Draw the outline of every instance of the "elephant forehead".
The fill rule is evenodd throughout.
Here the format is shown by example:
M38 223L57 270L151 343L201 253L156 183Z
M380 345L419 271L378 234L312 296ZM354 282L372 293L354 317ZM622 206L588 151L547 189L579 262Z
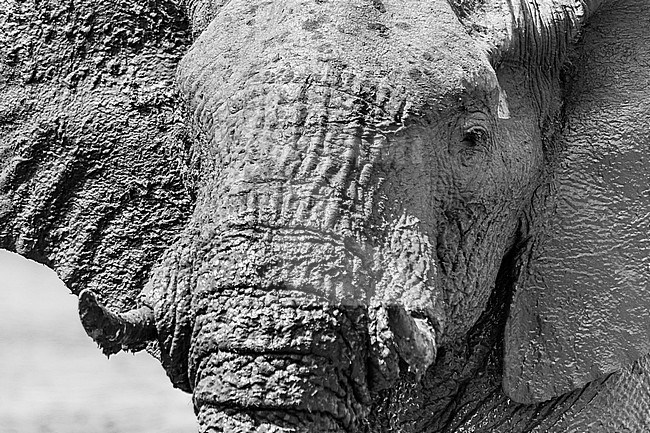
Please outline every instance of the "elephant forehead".
M354 68L369 74L385 74L398 81L404 81L408 84L426 84L438 92L453 91L475 83L476 78L492 75L484 54L476 46L445 0L425 2L403 0L385 2L381 9L364 7L364 1L337 6L342 10L333 17L327 33L321 32L324 43L339 48L332 50L335 55L346 61Z
M498 96L498 83L485 51L469 35L445 0L422 2L411 0L365 0L320 2L295 1L254 4L232 1L221 11L195 44L180 66L180 79L189 91L196 90L196 83L211 83L211 87L261 80L267 82L290 81L297 76L324 75L322 70L335 68L350 76L372 83L375 88L390 87L418 105L438 105L445 101L458 105L458 95L479 90L491 105Z

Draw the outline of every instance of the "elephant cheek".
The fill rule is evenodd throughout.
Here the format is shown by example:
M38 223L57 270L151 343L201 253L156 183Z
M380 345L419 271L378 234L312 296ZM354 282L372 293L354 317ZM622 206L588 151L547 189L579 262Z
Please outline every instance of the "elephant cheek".
M357 421L365 416L370 401L366 383L366 334L360 331L367 327L365 313L359 308L332 307L304 294L275 290L220 290L196 318L189 358L189 371L194 390L194 400L201 431L260 431L261 425L284 428L288 431L325 431L340 432L353 430Z

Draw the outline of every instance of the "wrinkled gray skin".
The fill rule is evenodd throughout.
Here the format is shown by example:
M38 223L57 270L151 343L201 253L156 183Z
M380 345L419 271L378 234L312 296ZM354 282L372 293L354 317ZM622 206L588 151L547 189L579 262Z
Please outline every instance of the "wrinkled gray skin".
M631 1L381 0L198 1L8 1L0 5L3 99L0 103L0 246L51 266L80 299L81 322L106 354L146 348L159 358L174 386L192 393L200 431L259 432L485 432L646 431L650 428L650 333L648 140L650 100L648 81L650 6Z

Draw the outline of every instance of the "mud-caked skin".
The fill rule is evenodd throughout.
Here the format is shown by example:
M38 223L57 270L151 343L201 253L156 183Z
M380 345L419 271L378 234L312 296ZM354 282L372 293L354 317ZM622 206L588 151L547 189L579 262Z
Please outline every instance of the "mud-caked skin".
M175 387L192 393L200 432L485 432L645 431L650 429L650 284L650 198L647 140L649 100L645 62L650 60L650 38L638 22L650 23L650 7L633 1L290 0L281 2L203 0L95 3L89 0L78 6L46 4L30 9L21 1L2 5L3 82L0 200L1 245L51 265L80 298L81 323L105 353L147 348L158 357Z
M191 43L189 23L180 6L168 1L28 1L8 0L0 4L0 174L0 246L53 267L74 293L89 289L98 291L118 311L133 305L159 256L178 234L192 209L192 190L184 184L183 152L188 136L174 81L176 65Z

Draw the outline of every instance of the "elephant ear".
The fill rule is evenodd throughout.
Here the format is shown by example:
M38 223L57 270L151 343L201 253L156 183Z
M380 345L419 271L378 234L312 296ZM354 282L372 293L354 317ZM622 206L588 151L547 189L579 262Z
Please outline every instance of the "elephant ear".
M183 12L171 2L123 2L101 5L96 2L84 2L68 7L57 1L42 2L9 0L0 6L3 25L0 35L0 92L0 246L52 267L75 295L86 289L93 290L107 307L118 312L133 307L149 276L151 268L182 229L191 212L193 199L182 181L185 172L182 155L187 143L184 121L174 83L176 65L190 44L190 31Z
M650 136L650 94L648 66L650 62L650 8L640 3L631 6L604 10L586 27L574 61L576 69L567 86L566 125L559 144L559 153L551 164L550 180L534 199L534 219L528 251L524 255L505 331L504 390L509 397L520 403L537 403L578 388L599 377L618 370L650 351Z

